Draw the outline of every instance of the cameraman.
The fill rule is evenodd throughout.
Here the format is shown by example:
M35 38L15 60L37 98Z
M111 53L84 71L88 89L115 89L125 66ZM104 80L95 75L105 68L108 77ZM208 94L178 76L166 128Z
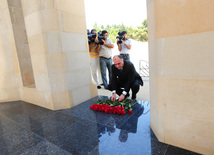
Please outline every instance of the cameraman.
M130 41L127 37L127 32L126 31L122 31L123 36L124 34L124 39L121 40L122 42L120 45L117 40L118 50L120 51L120 55L122 56L124 60L126 60L130 61L130 56L129 55L131 47L131 39Z
M89 48L90 58L91 64L92 78L95 82L97 86L98 90L99 89L101 88L99 80L100 78L100 68L99 63L100 63L98 51L98 47L96 43L97 43L97 37L94 41L89 44ZM91 32L91 34L95 34L94 33L96 34L96 29L92 29Z
M108 34L106 30L103 30L101 34L105 36L105 39L102 39L103 45L98 44L99 49L100 63L100 68L102 77L103 85L104 83L104 88L107 89L108 85L107 79L106 76L106 67L108 70L109 77L109 81L111 80L112 70L111 72L112 61L112 57L111 59L112 53L112 48L114 48L114 45L111 39L108 39Z

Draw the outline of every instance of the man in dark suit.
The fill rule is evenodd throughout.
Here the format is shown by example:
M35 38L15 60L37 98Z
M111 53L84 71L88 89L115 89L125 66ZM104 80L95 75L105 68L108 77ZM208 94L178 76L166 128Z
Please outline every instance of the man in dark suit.
M121 101L125 99L125 98L129 96L129 92L131 88L132 92L132 99L136 99L136 95L139 90L140 85L143 86L143 82L141 77L140 76L136 71L134 65L129 61L124 61L122 57L123 56L117 55L113 57L113 61L114 63L112 66L112 78L111 82L108 87L108 89L112 91L112 95L111 100L114 101L116 100L116 94L120 95L119 96L119 101Z

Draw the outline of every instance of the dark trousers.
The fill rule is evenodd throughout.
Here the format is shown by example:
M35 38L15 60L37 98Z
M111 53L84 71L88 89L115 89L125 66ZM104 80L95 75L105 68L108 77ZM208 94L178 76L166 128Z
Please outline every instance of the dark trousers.
M135 80L133 84L131 85L132 95L132 96L137 94L139 90L141 83L139 80ZM119 85L119 83L116 83L116 94L121 95L124 90L126 86L126 84L122 85ZM110 83L108 87L109 90L112 91L113 91L112 87L112 83ZM130 94L129 93L128 91L126 96Z

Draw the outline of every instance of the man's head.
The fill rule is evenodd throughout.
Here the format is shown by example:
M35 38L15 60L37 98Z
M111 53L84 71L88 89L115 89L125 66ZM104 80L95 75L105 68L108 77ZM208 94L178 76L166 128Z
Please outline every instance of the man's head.
M113 58L114 66L118 69L122 69L124 65L124 61L122 57L119 55L115 55Z
M91 31L92 35L94 33L96 33L96 29L92 29Z
M124 34L124 38L126 41L127 37L127 32L126 31L122 31L123 36Z
M118 137L121 142L126 142L128 138L128 131L121 129L119 136L120 137Z
M107 39L108 35L108 32L105 30L103 30L102 33L102 35L105 35L105 39Z

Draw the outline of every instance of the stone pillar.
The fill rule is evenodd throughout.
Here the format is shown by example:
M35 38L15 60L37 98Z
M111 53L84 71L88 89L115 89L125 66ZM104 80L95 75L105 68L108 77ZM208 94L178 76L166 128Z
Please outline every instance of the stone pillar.
M26 32L26 30L24 20L23 13L22 9L21 0L15 0L17 1L12 0L8 0L8 3L10 15L13 31L15 43L16 51L17 59L19 63L20 71L22 86L27 87L35 87L35 84L33 72L31 60L28 43Z
M214 100L214 71L212 66L214 66L214 13L214 0L181 0L147 0L148 13L149 43L150 80L151 121L151 127L158 138L162 142L204 154L214 154L214 150L213 146L214 140L214 108L213 104Z
M1 61L0 80L0 101L22 100L44 107L55 110L60 109L69 108L79 104L93 97L97 96L97 92L96 85L92 84L90 72L90 67L86 28L84 4L84 0L15 0L2 0L0 4L1 11L0 24L0 56Z
M20 100L18 85L17 80L17 76L19 73L19 66L17 61L16 48L14 38L13 30L10 16L9 7L7 1L8 0L1 0L0 5L0 102L5 102L9 101Z
M97 95L96 86L92 84L91 80L90 71L89 56L86 33L86 27L84 5L84 0L30 0L22 0L22 5L26 27L32 61L33 70L34 72L36 89L32 91L28 88L23 88L21 91L21 98L26 101L38 103L37 97L41 98L46 106L52 109L60 109L72 107ZM34 94L32 98L31 93Z

